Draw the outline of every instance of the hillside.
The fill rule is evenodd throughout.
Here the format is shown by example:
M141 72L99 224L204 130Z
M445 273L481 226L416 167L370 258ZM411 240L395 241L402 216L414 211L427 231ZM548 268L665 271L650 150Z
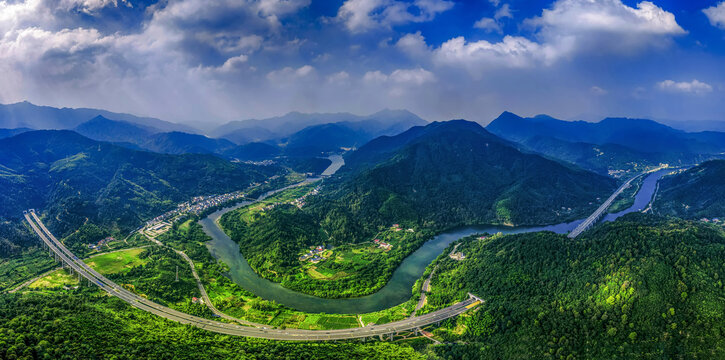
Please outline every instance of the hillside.
M473 316L460 318L436 332L450 341L460 340L469 344L443 347L439 353L443 358L518 359L584 358L588 359L681 358L722 358L725 354L725 292L720 277L725 269L722 259L725 255L725 233L715 228L678 220L672 221L640 214L631 214L613 223L604 224L575 241L552 233L534 233L504 236L481 241L473 237L464 240L459 248L468 258L457 262L444 255L439 258L427 303L433 307L440 307L466 296L470 291L487 301Z
M716 154L725 150L725 133L711 132L690 133L672 128L654 121L644 119L608 118L596 123L592 123L581 121L564 121L541 115L531 118L524 118L509 112L505 112L487 126L487 130L503 138L519 143L538 136L550 137L569 142L581 142L599 145L608 144L621 145L637 152L652 153L698 154Z
M201 135L178 132L169 132L165 133L160 133L151 135L138 146L151 151L162 153L171 154L202 153L220 153L233 148L235 144L225 139L214 139Z
M714 218L725 218L725 160L716 160L707 162L679 174L663 178L660 182L659 190L654 205L655 213L675 216L687 219Z
M461 120L431 124L425 127L417 127L395 137L383 137L370 142L348 157L338 186L332 196L343 203L353 204L350 208L359 208L361 213L375 211L383 222L402 222L423 223L445 227L462 224L487 223L526 225L561 222L585 214L591 206L587 204L607 195L616 187L613 180L580 169L572 168L536 155L522 153L504 141L489 133L478 124ZM561 212L562 208L573 208L572 212Z
M30 131L33 129L25 128L16 128L12 129L0 129L0 139L11 137L24 132Z
M242 253L258 274L295 290L326 297L345 297L369 294L383 286L403 259L433 234L445 229L466 224L506 224L525 225L559 223L584 216L595 209L599 199L607 196L617 187L614 180L534 155L522 153L474 123L465 121L451 121L414 128L398 136L378 138L352 153L338 176L324 181L320 195L307 197L304 207L277 204L270 209L251 213L246 208L224 214L220 222L232 239L239 243ZM304 250L322 244L338 247L340 253L330 265L318 265L317 269L329 268L328 273L340 274L328 279L310 278L301 270L298 258ZM355 247L350 244L369 244L374 236L395 243L393 250L376 254L364 246ZM413 231L386 233L392 224L399 224ZM293 200L302 195L288 195Z
M242 164L235 164L211 155L167 155L131 150L126 148L92 140L70 131L31 131L0 141L0 185L4 190L0 195L0 218L18 218L27 207L41 209L47 216L49 224L62 236L77 228L88 219L92 222L119 231L128 231L138 226L142 221L172 208L177 203L197 195L225 193L241 189L280 171L279 167L259 167Z

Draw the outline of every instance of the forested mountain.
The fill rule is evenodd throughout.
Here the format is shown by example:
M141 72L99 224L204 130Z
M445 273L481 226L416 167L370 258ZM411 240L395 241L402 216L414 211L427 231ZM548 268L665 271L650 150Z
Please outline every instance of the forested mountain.
M667 220L649 215L631 214L617 221L600 226L573 241L565 236L546 232L504 236L481 241L473 237L463 240L458 249L467 255L465 260L458 262L441 255L427 300L430 305L440 307L465 297L468 291L486 299L485 305L469 318L459 318L440 333L450 341L459 340L468 345L452 345L440 348L442 358L511 359L628 359L723 358L725 352L725 290L721 277L725 269L725 233L717 228L679 220Z
M0 139L11 137L24 132L30 131L33 129L25 128L16 128L12 129L0 129Z
M490 223L524 225L556 223L582 215L592 207L589 203L596 203L598 198L607 196L616 186L613 180L584 170L566 166L534 154L524 154L473 122L457 120L431 124L425 127L417 127L395 137L383 137L370 142L348 157L337 186L330 190L328 199L345 206L352 216L364 219L373 226L396 222L422 224L445 227L464 224L483 224Z
M524 118L509 112L505 112L487 126L488 130L497 135L515 142L522 142L538 136L550 137L569 142L581 142L599 145L612 144L624 146L638 152L651 153L697 154L716 154L725 150L725 133L711 132L687 133L650 120L621 118L608 118L596 123L580 121L564 121L541 115L531 118Z
M38 106L26 101L13 104L0 104L0 128L12 128L25 127L35 129L72 129L85 122L99 115L109 119L128 122L159 129L161 131L180 131L194 133L199 132L188 126L169 122L149 117L140 117L128 114L118 113L98 109L78 108L57 108L46 106Z
M702 164L679 174L663 178L659 184L659 189L654 204L654 209L657 214L671 215L687 219L714 218L725 218L725 160L714 160Z
M178 203L198 195L224 193L242 189L252 182L260 181L282 170L277 167L259 167L242 164L235 164L212 155L167 155L135 150L92 140L70 131L31 131L0 141L0 187L4 189L0 194L0 218L18 218L26 208L38 208L48 214L48 221L60 235L65 235L69 230L76 229L88 219L92 222L113 229L126 231L135 228L142 221L172 208Z
M397 136L377 138L347 157L345 167L333 178L325 181L320 196L310 196L302 209L292 205L278 206L250 220L242 210L225 214L220 222L232 239L239 243L242 252L255 270L263 266L277 273L275 280L294 275L299 251L311 245L337 245L369 241L382 229L388 229L393 223L418 230L401 258L391 258L386 271L394 269L401 260L428 236L444 229L466 224L501 224L524 225L559 223L581 217L595 209L600 199L608 196L616 186L615 180L535 155L522 153L473 122L458 120L413 128ZM375 274L359 274L358 278L344 279L336 283L352 280L358 285L363 284L369 289L382 284ZM304 284L319 289L335 286L336 281L320 281ZM309 290L296 283L300 291Z

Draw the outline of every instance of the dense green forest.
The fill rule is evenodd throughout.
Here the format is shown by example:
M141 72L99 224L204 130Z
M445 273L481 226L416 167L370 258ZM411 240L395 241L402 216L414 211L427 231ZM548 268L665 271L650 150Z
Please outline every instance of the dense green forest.
M0 218L19 219L24 209L39 208L47 215L47 225L59 236L66 236L88 221L113 232L125 233L139 226L143 220L159 215L193 196L224 193L242 189L254 182L260 182L272 175L286 172L282 167L234 164L212 155L167 155L129 149L91 140L71 131L31 131L0 141L0 186L4 191L0 195Z
M465 354L471 358L543 359L690 358L712 359L725 357L725 288L721 277L725 270L725 233L717 227L632 213L616 222L601 225L574 241L563 236L545 232L496 237L481 241L473 237L463 240L459 248L468 258L460 263L441 255L428 299L428 310L460 299L469 291L485 299L486 303L472 316L449 321L445 329L436 331L445 338L465 340L468 346L452 345L435 349L446 358L461 358Z
M654 204L654 209L657 214L670 215L688 219L713 218L725 218L725 164L725 160L714 160L702 164L679 174L663 178L660 182L659 189Z

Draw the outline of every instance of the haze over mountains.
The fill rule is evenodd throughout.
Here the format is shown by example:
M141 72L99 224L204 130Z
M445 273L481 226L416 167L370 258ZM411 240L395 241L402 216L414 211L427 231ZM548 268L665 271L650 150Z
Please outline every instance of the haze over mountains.
M614 167L623 168L638 165L652 165L660 163L681 164L691 164L725 152L725 133L711 131L703 132L685 132L647 119L608 118L596 123L580 121L565 121L542 115L531 118L524 118L509 112L505 112L486 127L491 132L518 144L528 150L571 162L594 171L603 172Z

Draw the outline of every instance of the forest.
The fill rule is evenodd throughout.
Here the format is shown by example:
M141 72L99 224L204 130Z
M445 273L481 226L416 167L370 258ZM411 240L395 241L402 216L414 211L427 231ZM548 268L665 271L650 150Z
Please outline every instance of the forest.
M725 268L725 232L713 226L633 213L616 222L603 225L573 241L564 236L546 232L504 236L481 240L472 237L463 240L459 248L469 258L459 263L441 255L428 299L427 311L461 299L469 291L485 299L485 305L471 316L457 319L436 332L449 340L460 339L467 342L468 346L450 346L437 349L443 357L458 358L468 353L468 357L522 359L565 359L694 358L711 359L725 357L725 289L722 278Z

